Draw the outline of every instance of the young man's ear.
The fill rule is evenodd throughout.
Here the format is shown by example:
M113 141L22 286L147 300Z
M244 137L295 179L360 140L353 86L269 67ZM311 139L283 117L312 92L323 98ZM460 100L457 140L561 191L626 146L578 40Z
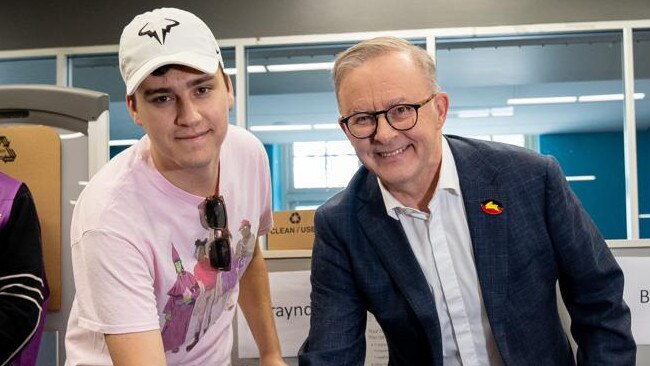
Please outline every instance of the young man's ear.
M230 76L227 74L222 70L221 71L222 75L228 94L228 108L230 111L234 107L235 101L234 93L234 89Z
M139 115L138 115L136 102L135 95L127 95L126 97L126 101L128 109L130 115L133 120L137 125L142 126L141 122L139 120Z

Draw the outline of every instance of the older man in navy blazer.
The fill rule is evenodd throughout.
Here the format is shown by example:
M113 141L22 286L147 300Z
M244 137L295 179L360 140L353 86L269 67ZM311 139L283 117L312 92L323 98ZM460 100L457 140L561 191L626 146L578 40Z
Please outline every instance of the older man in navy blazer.
M434 61L424 50L396 38L379 38L359 43L338 56L334 69L335 86L341 117L340 124L363 164L346 189L325 203L316 213L316 236L312 261L312 312L310 333L300 352L300 365L364 365L366 311L375 315L387 339L391 365L572 365L576 363L586 365L635 365L636 346L632 337L629 310L622 298L623 275L607 245L569 187L556 160L521 148L441 134L448 109L448 96L437 86ZM556 300L556 282L571 317L571 332L578 346L575 358L559 318Z

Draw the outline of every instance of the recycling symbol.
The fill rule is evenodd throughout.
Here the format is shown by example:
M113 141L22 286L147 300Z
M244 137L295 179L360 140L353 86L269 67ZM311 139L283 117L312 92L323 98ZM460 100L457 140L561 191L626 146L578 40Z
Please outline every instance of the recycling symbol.
M0 160L1 160L5 163L9 162L13 162L17 156L14 150L9 147L10 143L10 141L4 136L0 136Z
M301 218L298 212L295 212L290 215L289 220L292 224L298 224L301 222Z

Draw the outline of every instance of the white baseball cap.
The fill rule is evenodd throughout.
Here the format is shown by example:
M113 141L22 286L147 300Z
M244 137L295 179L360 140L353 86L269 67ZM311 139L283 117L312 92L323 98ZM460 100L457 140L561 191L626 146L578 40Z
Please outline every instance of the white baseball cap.
M206 73L214 74L223 63L221 52L212 32L204 22L192 13L174 8L160 8L136 16L124 29L120 38L119 51L119 59L120 71L126 85L127 95L132 95L143 80L159 67L166 65L181 65L190 67Z

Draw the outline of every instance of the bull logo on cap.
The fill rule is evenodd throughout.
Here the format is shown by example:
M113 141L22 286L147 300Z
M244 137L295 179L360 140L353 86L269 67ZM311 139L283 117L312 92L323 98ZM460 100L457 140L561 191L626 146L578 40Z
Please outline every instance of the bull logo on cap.
M148 23L143 26L138 33L139 36L148 36L157 40L159 44L163 45L165 42L166 36L170 31L174 27L180 24L178 21L172 19L164 18L156 22L152 23Z

